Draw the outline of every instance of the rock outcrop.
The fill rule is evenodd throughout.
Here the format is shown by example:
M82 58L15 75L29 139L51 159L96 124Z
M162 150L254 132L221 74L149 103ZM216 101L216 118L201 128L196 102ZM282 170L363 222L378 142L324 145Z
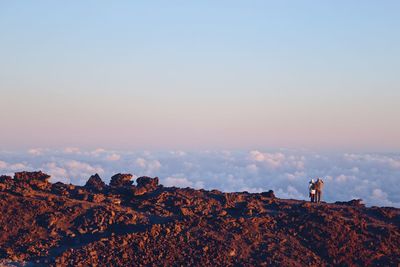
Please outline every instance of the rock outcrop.
M19 172L15 173L13 181L20 186L27 186L31 187L35 189L39 189L44 190L49 189L51 185L50 184L48 180L49 180L50 176L40 171L36 171L38 172Z
M159 182L159 178L157 177L153 178L145 176L144 176L136 179L137 187L145 187L151 189L149 188L153 188L153 189L157 187Z
M354 199L346 202L338 201L334 203L338 205L343 205L359 207L365 207L365 204L363 204L362 199Z
M131 186L133 182L132 180L131 182L132 176L133 178L132 174L123 174L119 173L111 177L110 186L117 187L127 186Z
M276 198L272 190L258 194L245 192L225 193L217 190L213 191L162 187L158 178L142 177L136 179L137 186L132 185L130 174L118 174L112 177L110 186L106 186L97 174L90 177L85 186L68 185L59 182L52 184L48 182L49 176L41 172L20 172L13 177L0 175L0 266L196 266L398 266L400 262L400 209L386 207L366 207L358 200L343 202L318 204L297 200L287 200Z
M146 193L150 192L158 188L159 178L157 177L153 178L145 176L144 176L136 179L137 187L133 189L133 194L139 196L137 195L142 195Z
M275 195L273 190L270 190L266 192L262 192L261 195L265 197L271 198L275 198Z
M86 183L84 187L90 189L90 190L99 191L99 192L104 190L107 186L100 177L97 173L94 175L92 175Z
M8 189L12 186L13 182L12 177L10 176L5 175L1 175L0 178L0 191Z

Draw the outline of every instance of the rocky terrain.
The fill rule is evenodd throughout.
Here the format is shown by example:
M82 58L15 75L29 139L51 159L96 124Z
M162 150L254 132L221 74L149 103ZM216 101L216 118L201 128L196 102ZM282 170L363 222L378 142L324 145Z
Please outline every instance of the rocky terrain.
M85 186L49 182L49 176L41 172L21 172L11 176L0 176L0 266L156 266L300 266L398 266L400 262L400 210L394 208L366 207L358 200L343 202L314 204L304 201L277 199L272 191L256 194L244 193L225 193L215 190L211 191L162 187L157 178L143 177L137 178L134 185L131 174L115 174L107 186L97 174L90 177Z

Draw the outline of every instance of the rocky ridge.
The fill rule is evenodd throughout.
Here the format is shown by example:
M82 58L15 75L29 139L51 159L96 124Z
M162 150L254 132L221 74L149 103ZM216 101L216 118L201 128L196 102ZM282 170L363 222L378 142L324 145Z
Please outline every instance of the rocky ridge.
M18 172L13 177L0 175L0 265L13 266L130 266L134 265L159 266L179 266L184 265L207 266L394 266L400 264L400 210L388 207L366 207L358 200L343 202L314 204L305 201L277 199L272 191L255 194L245 192L226 193L215 190L197 190L186 188L165 187L159 184L159 178L138 177L134 186L131 174L116 174L111 179L110 185L105 184L97 173L90 177L84 186L49 182L50 175L39 172Z

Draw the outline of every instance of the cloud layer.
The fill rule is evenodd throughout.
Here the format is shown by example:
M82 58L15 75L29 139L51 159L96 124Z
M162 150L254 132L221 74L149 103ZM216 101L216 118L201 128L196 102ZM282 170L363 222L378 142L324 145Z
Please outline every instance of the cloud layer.
M85 151L78 148L67 148L60 150L33 148L25 152L0 152L0 174L11 174L16 171L27 170L42 170L52 175L52 182L61 181L67 183L84 184L90 175L98 172L106 182L112 175L119 172L128 172L138 176L144 175L160 177L161 183L167 186L189 187L211 189L218 189L222 191L240 191L259 192L273 189L278 197L286 198L307 199L307 185L310 178L321 177L325 180L325 188L323 198L327 201L342 201L361 197L367 205L391 206L400 207L400 154L358 154L350 153L322 154L313 152L289 150L269 151L256 150L248 151L199 151L195 152L183 151L112 151L99 148L91 151Z

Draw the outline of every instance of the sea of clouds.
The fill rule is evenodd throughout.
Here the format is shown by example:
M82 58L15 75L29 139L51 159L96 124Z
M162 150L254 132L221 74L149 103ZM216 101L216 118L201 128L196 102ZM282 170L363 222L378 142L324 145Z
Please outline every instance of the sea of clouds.
M114 151L102 149L97 149L90 151L77 148L67 148L58 150L34 148L24 152L6 151L0 151L0 174L12 174L17 171L28 170L26 171L41 170L51 175L51 182L60 181L66 183L83 185L92 174L97 173L107 182L114 173L131 173L135 176L158 176L162 185L169 186L215 189L228 192L235 191L261 192L272 189L279 198L307 199L308 193L308 182L311 178L322 177L325 183L323 199L329 202L350 200L356 198L362 198L367 205L389 206L400 207L400 154L344 153L321 153L306 151L282 149L273 151L256 150L244 151L231 151L227 150L217 151Z

